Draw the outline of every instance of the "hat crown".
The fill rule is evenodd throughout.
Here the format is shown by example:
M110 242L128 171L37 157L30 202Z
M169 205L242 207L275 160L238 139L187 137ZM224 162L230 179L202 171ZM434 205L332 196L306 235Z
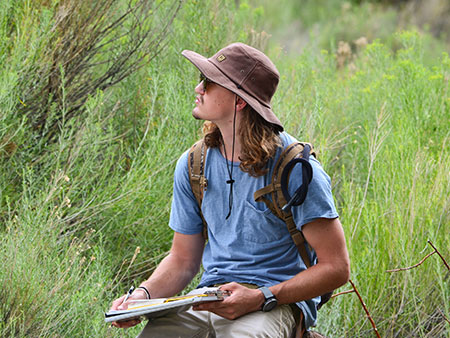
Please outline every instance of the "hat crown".
M270 101L277 88L279 80L279 73L275 66L272 62L265 54L258 50L242 43L233 43L218 52L208 60L213 64L226 76L235 83L238 88L242 89L251 95L265 106L270 108Z

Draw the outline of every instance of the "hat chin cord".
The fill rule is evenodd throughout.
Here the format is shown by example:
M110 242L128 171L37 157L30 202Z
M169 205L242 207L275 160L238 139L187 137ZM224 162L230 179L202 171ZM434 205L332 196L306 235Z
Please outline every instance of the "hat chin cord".
M235 99L234 111L233 124L232 149L231 164L229 167L228 163L228 159L224 142L222 137L224 153L227 167L227 169L229 176L229 180L226 181L227 184L230 184L229 197L229 210L227 215L225 219L226 219L227 221L231 214L233 203L233 183L234 185L235 181L233 178L233 168L235 145L235 136L236 132L235 128L236 122L236 116L238 96L236 94Z

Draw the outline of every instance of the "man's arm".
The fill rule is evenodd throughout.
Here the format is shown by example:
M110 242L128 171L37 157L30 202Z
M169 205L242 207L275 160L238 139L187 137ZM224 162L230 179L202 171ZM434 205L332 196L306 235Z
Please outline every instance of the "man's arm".
M196 275L199 270L205 241L201 233L193 235L186 235L175 232L173 238L172 246L169 254L161 262L147 281L140 284L147 288L152 298L163 298L170 297L182 291ZM113 301L111 310L126 309L128 301L122 304L125 295ZM131 320L122 322L113 322L113 326L124 328L130 327L138 324L140 320ZM131 300L138 299L146 299L147 295L143 290L138 289L127 299Z
M303 226L302 230L306 240L316 252L318 259L318 263L312 267L305 270L285 282L270 287L271 292L276 296L279 304L287 304L309 299L331 291L347 282L349 278L349 259L342 227L339 219L318 219ZM230 283L221 287L221 289L231 291L232 295L222 302L216 303L203 304L195 307L196 310L208 310L228 319L235 319L250 312L260 310L265 298L261 291L246 288L236 283Z
M340 221L337 219L318 219L303 226L302 231L306 240L315 251L318 259L318 263L310 268L301 272L291 279L270 288L280 304L287 304L313 298L334 290L347 282L350 274L350 263L343 230Z
M150 277L149 279L141 284L147 288L153 298L163 298L173 296L183 290L195 276L198 272L200 267L205 241L201 233L193 235L184 235L175 231L171 249L169 255L164 258Z

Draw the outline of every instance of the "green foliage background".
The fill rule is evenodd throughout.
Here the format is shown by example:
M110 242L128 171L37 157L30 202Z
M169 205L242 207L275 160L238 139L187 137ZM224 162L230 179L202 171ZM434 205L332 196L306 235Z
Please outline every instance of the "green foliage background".
M431 240L446 260L450 261L450 146L450 95L448 87L450 76L450 59L446 43L418 29L399 31L395 8L367 2L317 1L288 1L282 6L270 1L208 1L186 0L174 21L164 51L147 65L109 89L90 96L79 116L58 122L55 139L50 140L32 125L30 116L19 113L28 103L24 91L34 66L45 52L53 32L54 14L61 1L21 1L5 0L0 3L0 232L0 258L4 265L0 272L0 335L23 337L130 337L138 334L140 327L124 331L111 328L103 322L103 314L113 299L148 276L170 247L171 232L167 225L170 208L173 169L178 156L199 137L201 123L191 118L197 72L179 53L187 48L208 56L232 41L242 41L264 50L278 67L282 78L272 105L288 131L299 139L312 142L318 150L320 160L332 178L337 205L345 229L352 266L352 279L364 299L382 337L450 337L449 313L449 272L436 253L414 270L386 274L387 269L414 265L433 249L426 241ZM367 337L375 335L355 294L347 294L334 298L320 313L318 330L332 337ZM352 51L343 58L343 67L338 67L339 41L348 42ZM65 104L51 107L50 115L65 115ZM360 46L353 42L361 36L368 38L368 46Z

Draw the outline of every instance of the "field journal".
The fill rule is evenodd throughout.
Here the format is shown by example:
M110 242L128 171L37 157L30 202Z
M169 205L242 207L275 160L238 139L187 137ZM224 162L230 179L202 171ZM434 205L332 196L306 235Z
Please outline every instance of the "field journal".
M108 322L129 320L143 316L149 319L159 317L165 316L172 313L187 311L192 305L205 302L220 301L227 297L229 293L218 290L214 290L212 291L207 291L202 294L188 295L168 298L164 298L144 300L135 300L131 302L126 310L112 310L105 313L105 321Z

